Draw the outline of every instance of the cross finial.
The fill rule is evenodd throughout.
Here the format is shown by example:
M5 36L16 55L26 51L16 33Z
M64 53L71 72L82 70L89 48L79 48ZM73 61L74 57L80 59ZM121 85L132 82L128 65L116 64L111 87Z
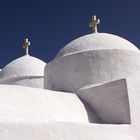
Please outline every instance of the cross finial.
M95 15L93 16L92 17L92 21L89 26L92 27L93 32L97 33L97 26L100 22L100 19L97 19Z
M26 55L30 54L29 53L29 50L28 49L30 45L30 41L29 43L28 38L27 38L24 40L23 47L25 50Z

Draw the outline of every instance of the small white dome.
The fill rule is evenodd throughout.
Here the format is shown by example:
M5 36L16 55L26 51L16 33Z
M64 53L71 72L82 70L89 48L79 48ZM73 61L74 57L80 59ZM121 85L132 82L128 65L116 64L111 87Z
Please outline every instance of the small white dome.
M66 45L63 49L61 49L57 56L58 57L64 56L75 53L80 52L92 50L96 50L109 49L127 49L135 51L138 51L138 47L137 49L131 42L127 41L127 40L115 35L104 33L91 33L93 34L89 34L81 37L77 39L76 39L70 43Z
M2 69L0 73L0 77L3 78L7 78L21 76L43 76L44 74L44 68L46 64L46 63L37 58L27 55L24 56L19 58L14 60L14 61L11 62Z

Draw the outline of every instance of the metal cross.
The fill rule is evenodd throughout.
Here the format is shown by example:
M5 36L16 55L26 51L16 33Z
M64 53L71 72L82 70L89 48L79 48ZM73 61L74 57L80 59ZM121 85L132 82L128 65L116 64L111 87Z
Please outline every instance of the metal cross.
M23 47L25 50L26 55L30 54L29 53L29 49L28 49L30 45L30 41L29 43L28 38L27 38L24 40Z
M91 27L92 27L93 32L97 33L97 26L100 22L100 19L97 19L95 15L93 16L92 17L92 22L88 25Z

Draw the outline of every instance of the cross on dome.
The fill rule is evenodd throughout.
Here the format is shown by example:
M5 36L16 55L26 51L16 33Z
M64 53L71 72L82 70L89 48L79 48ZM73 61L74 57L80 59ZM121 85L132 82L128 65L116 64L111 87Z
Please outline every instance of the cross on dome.
M95 14L93 17L92 15L92 21L89 25L89 27L92 27L93 32L97 33L97 26L100 22L100 19L97 19Z
M28 49L30 45L30 41L29 43L28 38L27 38L24 40L23 47L25 50L27 56L29 53L29 49Z

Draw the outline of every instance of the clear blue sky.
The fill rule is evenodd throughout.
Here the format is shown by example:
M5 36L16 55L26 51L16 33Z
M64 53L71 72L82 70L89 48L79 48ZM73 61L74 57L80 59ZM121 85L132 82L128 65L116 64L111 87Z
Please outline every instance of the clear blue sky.
M101 19L101 23L98 28L99 32L105 32L115 34L127 39L133 43L140 48L140 0L0 0L0 63L0 69L14 59L23 55L24 51L22 48L23 40L26 36L29 38L31 43L30 50L30 55L37 57L47 62L51 61L62 47L74 39L75 39L86 34L91 33L91 29L88 26L92 15L95 14Z

